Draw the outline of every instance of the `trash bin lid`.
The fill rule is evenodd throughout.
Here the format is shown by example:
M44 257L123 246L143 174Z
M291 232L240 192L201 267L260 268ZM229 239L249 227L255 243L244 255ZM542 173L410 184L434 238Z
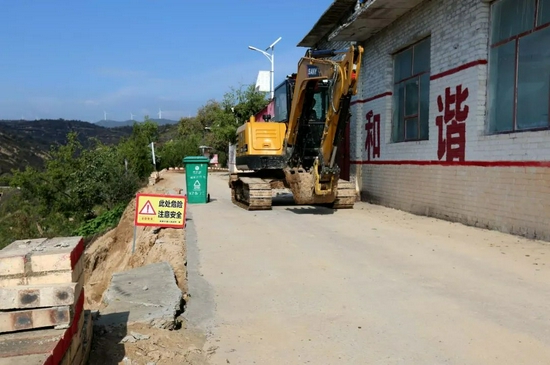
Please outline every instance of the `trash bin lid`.
M209 158L202 156L188 156L183 159L183 163L185 164L192 163L208 163L210 162Z

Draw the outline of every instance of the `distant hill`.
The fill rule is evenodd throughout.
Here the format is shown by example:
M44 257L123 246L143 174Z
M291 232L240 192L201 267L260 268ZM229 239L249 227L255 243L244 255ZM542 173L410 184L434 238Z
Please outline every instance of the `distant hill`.
M106 120L100 120L95 123L95 125L101 126L101 127L112 128L128 126L133 126L134 123L140 123L143 121L129 120L124 121ZM149 119L153 122L159 125L159 126L164 125L171 125L176 124L179 122L178 121L167 119L161 118L163 119Z
M66 143L66 135L72 131L77 132L79 141L86 147L90 145L89 138L94 137L106 144L112 145L118 143L121 138L131 135L132 127L112 128L107 128L91 123L73 120L51 120L22 121L18 120L0 120L0 175L9 171L13 168L23 168L28 165L38 168L42 167L45 159L49 154L52 145Z

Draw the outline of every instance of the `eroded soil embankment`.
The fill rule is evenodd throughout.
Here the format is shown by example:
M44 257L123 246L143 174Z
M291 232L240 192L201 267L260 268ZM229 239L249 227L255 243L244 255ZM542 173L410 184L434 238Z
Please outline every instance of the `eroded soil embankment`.
M175 274L178 286L187 299L186 249L183 229L156 229L149 227L137 227L135 252L132 253L135 207L135 200L131 200L117 227L92 242L86 249L85 280L86 307L94 310L103 308L102 297L110 282L113 273L119 272L153 263L165 261L170 264ZM207 364L208 354L203 352L202 348L205 342L205 336L201 333L185 328L173 331L165 330L141 324L136 324L120 328L111 328L94 337L90 359L90 365L118 364L187 364L200 365ZM161 179L156 185L143 188L140 192L164 194L179 190L182 185L184 175L174 172L161 173ZM139 339L121 341L133 332Z
M101 308L101 298L108 286L113 273L123 271L156 262L166 261L170 263L175 273L178 285L185 295L187 293L186 270L186 254L183 230L165 228L156 230L151 227L137 227L135 251L132 255L132 245L134 225L135 205L135 199L133 199L126 209L117 227L113 229L91 243L86 249L85 289L88 309L97 309ZM174 173L165 173L162 180L156 186L149 186L140 190L140 192L151 193L165 193L173 189L173 181L175 177L182 177L182 175Z

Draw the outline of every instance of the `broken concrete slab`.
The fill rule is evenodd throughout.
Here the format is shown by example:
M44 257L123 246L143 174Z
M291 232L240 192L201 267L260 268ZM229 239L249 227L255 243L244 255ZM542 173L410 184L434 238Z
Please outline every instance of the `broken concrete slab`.
M173 329L176 325L176 317L182 312L183 296L176 283L174 272L168 262L161 262L113 274L110 284L103 297L103 301L106 305L105 309L100 311L100 316L97 322L97 326L112 326L127 323L144 323L160 328Z

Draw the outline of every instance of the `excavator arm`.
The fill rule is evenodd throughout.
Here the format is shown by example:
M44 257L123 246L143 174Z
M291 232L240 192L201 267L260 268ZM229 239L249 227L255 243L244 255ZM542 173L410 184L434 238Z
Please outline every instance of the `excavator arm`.
M319 124L323 124L322 133L312 167L315 178L315 192L319 195L332 193L332 180L339 172L335 162L338 155L338 148L350 117L351 97L356 94L358 76L360 71L363 48L352 44L349 48L342 50L308 50L299 62L289 116L284 145L287 157L294 167L304 167L303 148L303 138L299 134L308 129L303 126L311 126L311 111L317 100L321 100L323 104L324 116ZM339 61L328 59L338 55L343 55Z

